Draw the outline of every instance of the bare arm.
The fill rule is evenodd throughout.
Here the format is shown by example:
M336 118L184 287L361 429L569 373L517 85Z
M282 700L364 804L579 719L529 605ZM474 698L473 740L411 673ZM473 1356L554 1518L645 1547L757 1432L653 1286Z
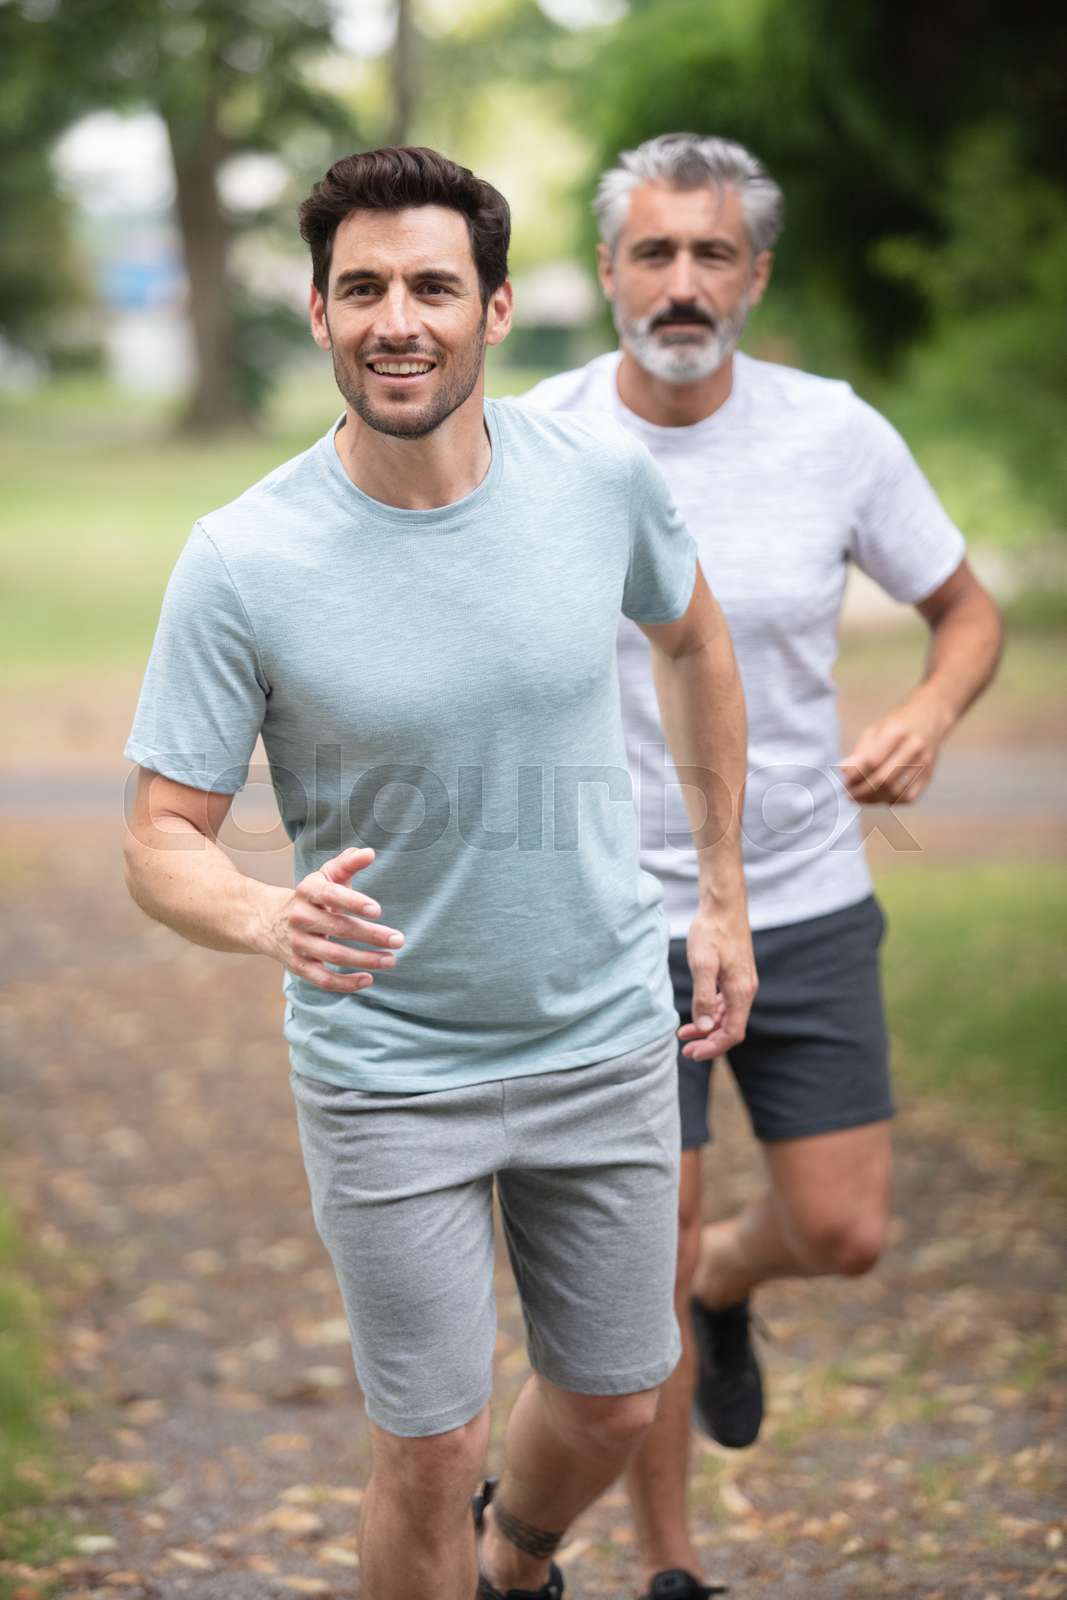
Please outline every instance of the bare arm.
M852 751L841 763L848 791L858 803L910 803L919 798L931 781L942 744L961 716L989 684L998 666L1003 646L1004 628L999 608L964 560L949 578L916 607L931 629L931 641L924 677L903 702L863 730Z
M373 860L372 850L347 850L301 881L294 891L265 884L240 872L216 841L233 796L197 790L142 768L124 845L127 886L133 899L150 917L168 926L192 942L218 951L268 955L304 979L332 992L353 992L372 983L369 971L394 964L388 950L403 943L402 934L367 919L379 917L381 908L371 899L348 886L349 879ZM358 940L382 948L378 951L358 950L331 941ZM339 975L324 964L362 969Z
M694 977L693 1025L682 1030L684 1053L698 1060L710 1059L743 1039L756 984L740 846L740 828L747 758L747 726L741 683L725 619L698 566L692 599L684 616L673 623L642 628L651 644L653 671L663 728L681 782L690 820L699 873L699 910L689 933L689 958Z

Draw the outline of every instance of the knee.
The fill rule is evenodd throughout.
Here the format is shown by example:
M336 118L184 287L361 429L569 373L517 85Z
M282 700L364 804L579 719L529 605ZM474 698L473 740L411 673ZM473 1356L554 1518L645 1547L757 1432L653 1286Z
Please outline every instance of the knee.
M427 1524L450 1520L466 1507L474 1485L483 1468L487 1452L489 1415L487 1408L470 1422L458 1428L423 1437L402 1437L374 1429L374 1477L386 1483L392 1500L410 1505Z
M852 1217L828 1216L809 1219L801 1232L801 1252L809 1271L814 1273L848 1277L859 1277L871 1271L877 1264L884 1250L887 1228L886 1219L879 1214L861 1215Z
M568 1394L553 1408L562 1430L576 1446L607 1456L615 1456L635 1446L654 1421L660 1392L659 1388L618 1396L596 1396Z

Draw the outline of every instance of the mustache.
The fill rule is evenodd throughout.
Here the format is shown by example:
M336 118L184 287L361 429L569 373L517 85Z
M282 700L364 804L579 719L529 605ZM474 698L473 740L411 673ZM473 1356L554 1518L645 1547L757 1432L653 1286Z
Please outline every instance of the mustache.
M367 363L385 360L424 360L440 363L440 353L437 349L429 350L408 344L395 346L380 346L370 352L360 352L360 359Z
M652 318L649 324L649 331L654 331L658 328L680 323L700 325L714 331L717 325L715 319L698 307L691 305L674 304Z

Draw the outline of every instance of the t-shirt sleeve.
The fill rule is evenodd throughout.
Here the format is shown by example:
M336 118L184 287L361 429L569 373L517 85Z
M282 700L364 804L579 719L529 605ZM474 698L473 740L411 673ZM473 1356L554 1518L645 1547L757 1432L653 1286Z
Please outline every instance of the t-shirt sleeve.
M674 621L685 612L692 596L696 566L696 546L672 498L664 478L643 445L633 445L630 503L630 556L621 611L634 622L652 625Z
M855 448L865 474L852 524L850 554L858 566L899 602L914 604L926 598L956 570L965 554L964 538L945 510L902 437L884 417L863 402L857 401L861 409Z
M169 580L125 755L130 760L181 783L207 792L236 793L246 781L251 755L265 715L268 690L248 616L219 551L200 524L196 524Z

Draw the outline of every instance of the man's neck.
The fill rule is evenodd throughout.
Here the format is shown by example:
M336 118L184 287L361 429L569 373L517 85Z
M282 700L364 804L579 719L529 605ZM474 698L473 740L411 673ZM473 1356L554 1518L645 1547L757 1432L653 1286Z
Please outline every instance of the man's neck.
M382 433L369 426L348 406L343 424L335 431L334 442L342 466L353 483L369 497L384 504L406 510L436 509L452 504L473 492L488 473L492 454L484 416L484 387L480 381L466 402L449 415L440 426L422 438L410 439Z
M642 419L661 427L680 427L698 423L715 413L730 396L733 385L733 357L732 353L709 377L690 384L672 384L654 376L641 367L624 345L617 375L618 393L624 405Z

